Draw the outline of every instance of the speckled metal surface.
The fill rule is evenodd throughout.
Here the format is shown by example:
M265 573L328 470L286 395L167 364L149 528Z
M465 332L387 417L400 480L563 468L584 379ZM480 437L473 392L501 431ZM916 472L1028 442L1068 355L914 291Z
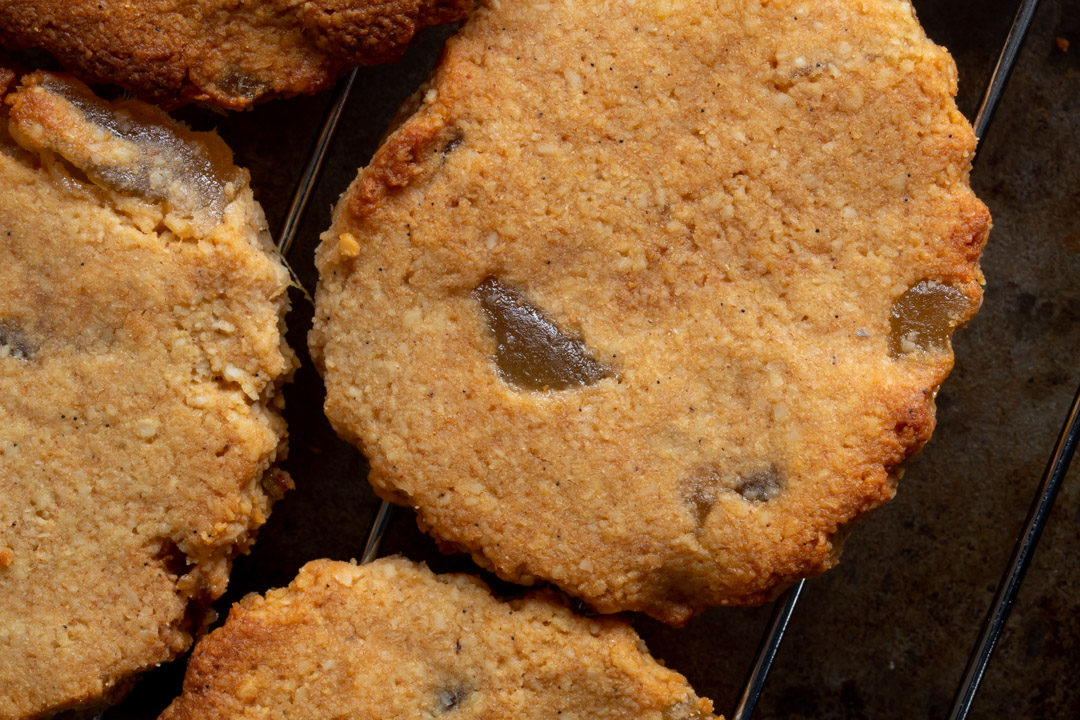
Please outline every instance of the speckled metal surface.
M910 464L895 501L855 528L838 569L809 583L756 713L757 718L911 718L944 716L1080 375L1080 128L1080 15L1070 0L1045 0L976 164L973 183L994 214L994 228L983 262L988 284L982 313L956 340L957 367L939 397L939 427L928 448ZM307 363L287 392L292 448L287 465L298 487L279 504L250 556L238 560L228 595L217 605L222 614L241 595L286 584L306 560L359 557L378 502L364 481L365 463L358 451L337 439L321 413L322 385ZM975 706L972 717L1066 718L1080 716L1080 686L1072 680L1080 659L1080 481L1074 471L1065 485ZM422 79L436 58L444 32L428 33L400 65L362 71L290 260L304 286L315 286L312 253L333 201L369 157L399 104ZM199 127L216 126L253 173L255 189L276 229L330 97L324 96L268 104L249 113L226 116L195 110L182 117ZM677 631L646 620L634 619L654 653L682 672L725 713L734 706L770 610L716 608ZM930 36L951 49L961 69L961 110L972 116L1016 8L1012 1L920 0L915 4ZM105 720L152 719L177 694L183 670L182 660L144 676L126 701L105 713ZM405 511L397 511L384 550L430 561L437 569L473 570L467 559L440 556ZM298 293L290 320L293 347L303 348L312 308ZM1067 51L1057 38L1074 42Z

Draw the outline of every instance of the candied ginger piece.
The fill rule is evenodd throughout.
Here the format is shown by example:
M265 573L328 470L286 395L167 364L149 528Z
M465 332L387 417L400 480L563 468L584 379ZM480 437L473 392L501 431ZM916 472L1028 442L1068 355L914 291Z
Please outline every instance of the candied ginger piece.
M948 349L952 332L974 312L972 301L959 288L933 280L923 280L911 287L895 301L891 311L889 343L891 356L898 357L917 351L938 351Z
M165 226L183 238L209 233L221 220L239 170L233 165L231 152L216 135L179 128L162 113L147 106L131 102L110 105L92 94L84 84L69 77L37 72L24 78L19 89L6 97L11 109L10 132L16 142L29 151L56 153L99 187L124 195L138 197L161 206Z
M594 384L603 378L611 375L610 371L591 357L581 340L566 335L539 310L517 292L506 287L494 278L488 277L473 291L496 337L496 362L501 376L511 384L531 390L561 390Z

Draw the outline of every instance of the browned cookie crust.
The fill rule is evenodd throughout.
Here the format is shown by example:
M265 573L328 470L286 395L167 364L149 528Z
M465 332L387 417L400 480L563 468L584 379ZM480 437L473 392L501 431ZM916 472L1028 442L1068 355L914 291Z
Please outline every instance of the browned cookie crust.
M989 226L988 212L967 186L975 138L954 104L956 70L946 51L928 40L904 0L869 0L602 3L559 0L542 4L491 1L477 10L415 101L415 113L390 135L341 201L316 257L321 276L311 345L327 379L326 411L339 433L363 445L379 495L416 508L422 527L512 581L550 580L604 612L633 609L677 624L711 603L762 603L782 585L834 565L840 528L893 496L898 465L925 443L934 427L934 395L953 363L949 338L982 301L978 260Z
M253 199L246 172L233 164L229 150L215 135L186 131L158 111L139 103L106 104L70 78L34 73L9 92L0 111L0 719L32 718L115 699L132 674L168 660L188 647L205 607L225 589L232 557L245 550L290 479L272 466L285 450L278 388L295 361L281 334L289 277L270 245L262 212Z
M425 27L461 19L472 5L471 0L265 0L243 3L227 0L0 0L0 43L12 49L43 48L87 80L113 83L168 108L194 101L208 102L239 110L261 100L318 91L328 86L345 67L390 62L399 58L416 32Z
M683 676L656 663L633 630L622 621L583 619L541 595L504 603L493 599L484 583L467 575L434 575L424 567L396 557L360 567L342 562L318 561L307 564L288 588L250 596L234 606L225 625L197 643L185 677L183 694L163 714L160 720L198 720L251 718L300 720L450 717L456 720L552 718L698 720L713 718L711 702L697 697Z

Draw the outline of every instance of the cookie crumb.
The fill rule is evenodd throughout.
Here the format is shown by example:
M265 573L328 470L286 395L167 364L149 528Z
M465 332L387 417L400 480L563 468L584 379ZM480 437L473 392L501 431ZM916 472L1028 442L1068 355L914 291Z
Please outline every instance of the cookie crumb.
M360 250L360 245L355 236L351 233L346 232L339 235L337 249L338 257L344 260L352 260L359 256Z

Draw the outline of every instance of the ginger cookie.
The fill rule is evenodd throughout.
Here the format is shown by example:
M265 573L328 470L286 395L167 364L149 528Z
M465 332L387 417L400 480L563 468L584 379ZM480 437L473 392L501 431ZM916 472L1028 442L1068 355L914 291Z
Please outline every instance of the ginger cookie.
M594 2L490 3L480 6L339 204L317 255L320 280L311 346L327 383L326 412L339 433L362 447L371 462L370 480L381 497L415 508L422 528L508 580L552 582L604 613L635 609L676 625L709 605L761 603L798 578L819 573L836 563L842 528L894 496L900 464L930 439L936 391L953 364L950 336L981 304L980 257L990 217L967 183L975 138L955 105L956 71L948 52L927 39L905 0L710 3L658 0L614 6Z

